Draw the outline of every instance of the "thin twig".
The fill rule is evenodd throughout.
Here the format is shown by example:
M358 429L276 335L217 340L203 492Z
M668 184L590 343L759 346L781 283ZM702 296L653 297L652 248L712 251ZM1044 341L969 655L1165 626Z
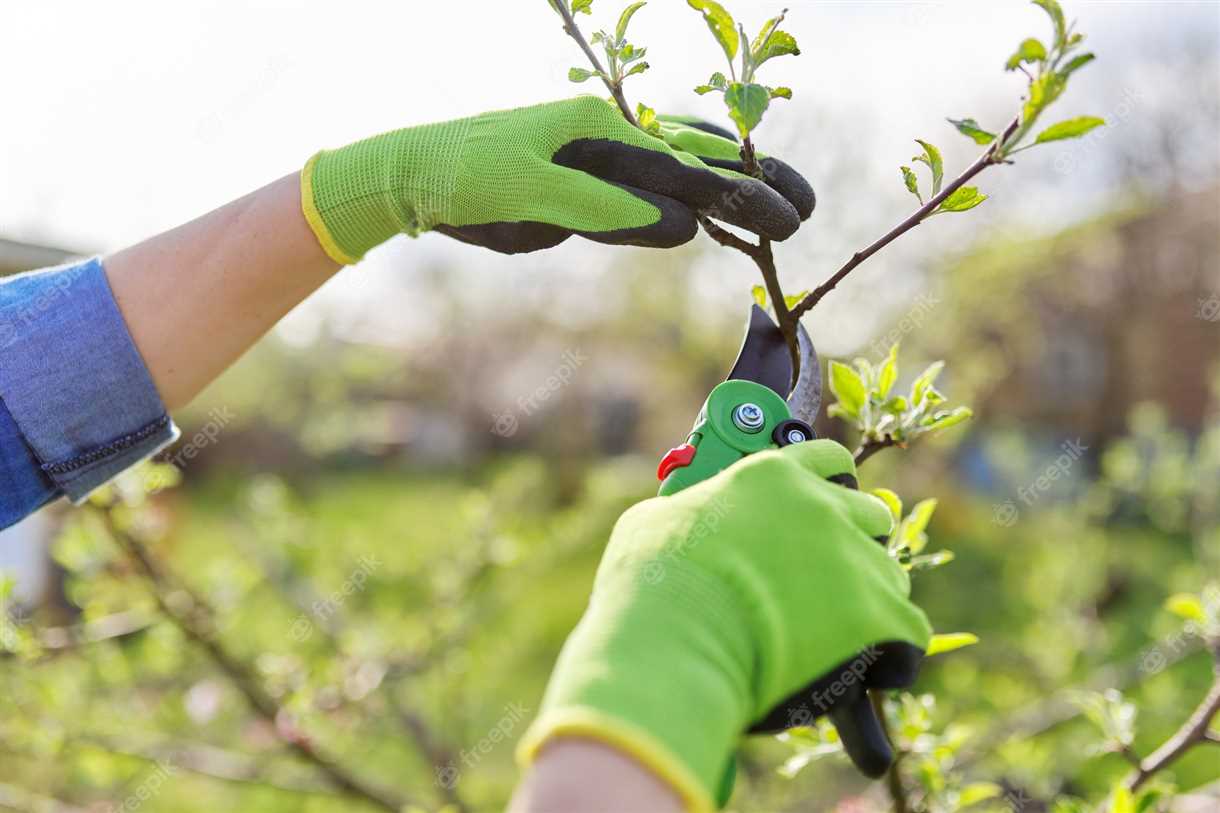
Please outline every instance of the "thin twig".
M228 652L215 635L215 611L197 595L162 568L141 541L115 523L110 511L102 508L101 513L109 533L142 572L160 609L186 636L200 647L246 699L252 708L268 723L279 739L301 757L321 771L337 789L392 813L401 810L408 802L355 776L331 756L319 749L308 736L291 725L291 715L266 691L261 682L245 665Z
M551 5L560 15L564 22L563 30L575 40L599 75L626 119L634 126L639 127L639 123L624 96L621 85L612 82L597 56L581 32L564 0L552 0Z
M336 798L330 784L314 776L303 782L271 778L267 773L267 759L228 750L208 744L178 741L146 742L124 742L105 736L86 734L73 736L74 744L92 747L117 755L135 758L172 767L176 771L182 771L202 777L227 783L256 786L286 793Z
M934 212L947 198L989 166L1002 163L1000 148L1017 128L1021 120L1019 115L1008 125L1000 136L982 155L940 192L896 226L865 248L857 252L837 271L828 279L812 291L792 309L798 319L811 309L842 280L856 268L887 245L919 224Z
M1123 782L1128 790L1135 791L1156 774L1170 765L1196 745L1209 741L1209 728L1213 719L1220 713L1220 646L1214 652L1214 680L1209 692L1178 730L1148 757L1139 762L1135 770L1130 773Z
M887 435L881 440L869 441L860 445L853 454L855 465L860 466L875 454L883 449L898 446L903 446L904 444L896 440L891 435Z
M1058 691L1052 696L1029 709L1010 716L968 741L958 755L958 766L971 765L994 751L996 744L1015 738L1025 741L1029 741L1081 715L1081 706L1072 699L1083 692L1095 692L1110 688L1125 690L1140 683L1153 673L1143 667L1142 658L1124 666L1106 666L1097 670L1093 679L1083 684ZM1197 648L1185 647L1181 651L1172 653L1166 659L1161 669L1171 668L1196 652Z
M887 788L893 804L893 813L909 813L910 808L902 778L900 765L905 752L898 749L891 734L885 709L885 696L882 690L869 690L869 696L876 716L880 723L884 736L894 749L894 759L886 774Z

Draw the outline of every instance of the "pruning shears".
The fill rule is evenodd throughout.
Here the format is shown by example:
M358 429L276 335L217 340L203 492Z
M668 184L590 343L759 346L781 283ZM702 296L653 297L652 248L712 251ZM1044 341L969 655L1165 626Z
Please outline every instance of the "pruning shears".
M708 478L750 454L815 439L813 425L820 410L823 389L820 362L807 331L798 322L799 375L792 383L792 357L780 328L757 303L751 309L743 343L727 379L715 387L708 396L686 441L667 452L658 465L659 495L671 495ZM827 711L851 760L863 774L875 778L882 776L892 763L893 753L865 689L856 682ZM810 717L804 691L794 694L751 729L751 733L772 733L808 722Z

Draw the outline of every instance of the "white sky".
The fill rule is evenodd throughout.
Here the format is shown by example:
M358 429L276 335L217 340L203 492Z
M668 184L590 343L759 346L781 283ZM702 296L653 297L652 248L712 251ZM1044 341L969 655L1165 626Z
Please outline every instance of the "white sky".
M380 130L562 97L593 86L572 86L565 77L568 66L583 64L544 0L425 2L86 2L7 3L0 38L5 118L0 140L0 235L94 251L107 251L179 223L298 167L318 147L339 145ZM909 209L895 167L910 160L916 135L938 142L950 167L969 161L975 148L943 122L945 115L969 116L998 127L1014 108L1023 83L1000 66L1022 37L1048 33L1043 13L1023 0L936 2L843 2L788 0L789 24L805 53L768 64L763 81L794 86L797 99L779 103L757 136L763 148L792 160L824 191L823 176L836 175L835 200L820 196L815 245L804 230L782 249L787 256L823 266L845 248L843 232L878 233ZM1054 117L1113 113L1097 102L1115 105L1114 76L1146 75L1150 42L1171 40L1187 30L1220 30L1220 2L1066 1L1101 59L1075 79ZM682 0L654 0L634 18L632 40L649 47L652 70L629 86L629 95L663 111L692 112L724 121L718 96L696 97L689 89L720 67L718 47ZM402 265L444 258L488 281L512 274L518 283L568 265L590 266L609 262L615 250L574 241L545 256L502 258L434 236L373 254L361 282L330 285L313 308L363 308L399 282ZM1104 188L1084 167L1002 204L993 199L968 228L979 232L1004 227L1014 217L1037 221L1069 203L1099 207ZM752 31L785 1L728 0L728 8ZM596 0L594 17L580 17L584 28L610 27L624 1ZM862 153L841 162L818 146L835 129L839 148L853 140ZM999 194L1016 182L996 175L984 190ZM928 238L912 235L911 258L929 252ZM1029 160L1046 177L1053 155Z

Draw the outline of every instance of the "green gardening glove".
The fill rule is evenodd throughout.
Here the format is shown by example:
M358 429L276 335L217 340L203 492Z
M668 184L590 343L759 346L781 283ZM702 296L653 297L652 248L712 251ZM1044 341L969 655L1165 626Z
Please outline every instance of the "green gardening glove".
M631 126L611 103L594 96L583 97L384 133L337 150L319 152L302 169L302 208L323 249L335 260L348 265L397 233L417 234L434 229L465 241L510 254L555 246L574 233L602 243L671 247L692 239L697 229L696 213L703 213L775 240L785 240L813 210L815 197L809 183L784 163L770 157L760 160L767 182L742 175L737 143L718 127L684 120L663 120L659 138Z
M879 500L839 483L855 484L852 454L832 440L814 440L752 455L708 479L671 496L650 499L628 510L617 523L597 573L589 606L561 652L539 716L519 746L519 759L528 764L546 742L560 736L591 737L627 752L668 781L694 811L725 804L732 785L734 744L744 732L781 730L829 713L844 732L837 704L853 697L867 708L866 688L897 688L912 683L932 632L923 613L909 599L909 577L876 540L891 531L891 513Z

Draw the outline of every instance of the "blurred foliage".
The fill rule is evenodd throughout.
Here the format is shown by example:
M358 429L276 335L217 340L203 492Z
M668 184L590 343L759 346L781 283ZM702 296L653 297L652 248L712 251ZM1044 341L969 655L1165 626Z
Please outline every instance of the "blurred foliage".
M542 296L509 313L479 312L479 331L459 318L466 291L435 275L436 333L410 352L322 338L304 345L266 341L183 416L184 438L175 462L123 478L101 505L59 514L62 524L53 545L55 588L36 606L21 606L0 579L0 805L22 810L88 809L135 800L143 811L377 809L345 796L289 744L303 732L353 774L439 811L449 785L471 811L501 810L517 777L511 749L538 703L557 650L582 611L602 547L623 508L655 492L655 457L686 434L695 408L722 376L739 340L738 321L691 294L697 248L663 256L642 252L587 284L597 312L565 321ZM1213 222L1159 210L1123 213L1046 240L982 245L944 275L933 320L925 313L871 353L877 386L895 339L917 360L946 359L945 389L976 408L974 419L907 452L884 450L862 470L862 488L888 487L905 529L894 537L912 557L952 549L953 564L918 574L913 593L938 630L970 630L980 642L930 659L913 694L888 705L914 803L930 809L1097 811L1129 769L1123 747L1145 756L1177 728L1211 681L1201 638L1220 614L1220 382L1214 378L1220 323L1196 316L1196 301L1213 294L1204 257L1217 237ZM736 811L884 810L887 790L856 775L841 755L832 728L822 724L785 739L755 738L743 743ZM206 603L218 643L253 673L282 713L269 722L204 647L168 619L147 579L116 539L116 530L135 535L183 588L159 597L175 607ZM1195 750L1128 801L1145 813L1220 780L1215 748ZM547 388L570 349L584 358L566 385ZM1109 354L1079 366L1060 351L1078 344ZM1061 463L1058 443L1078 438L1084 452ZM518 419L511 435L492 431L505 410ZM914 382L895 373L894 392L909 392ZM1035 484L1053 466L1059 475L1043 490Z

